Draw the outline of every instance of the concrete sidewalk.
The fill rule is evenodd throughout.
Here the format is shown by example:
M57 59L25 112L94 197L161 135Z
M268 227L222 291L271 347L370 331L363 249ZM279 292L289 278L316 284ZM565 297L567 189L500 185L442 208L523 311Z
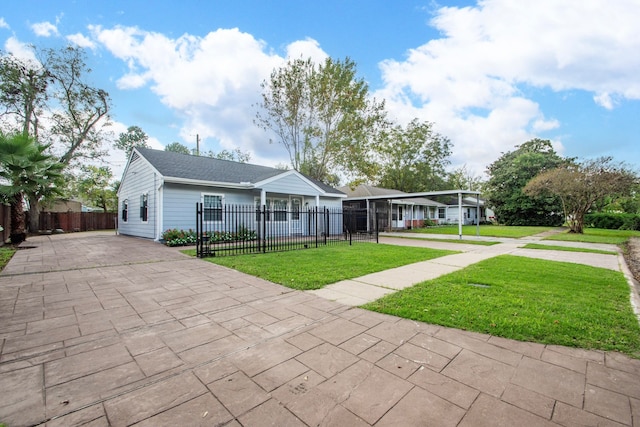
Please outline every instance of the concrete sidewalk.
M616 245L592 244L569 242L550 242L545 244L559 246L571 246L604 250L616 253L611 255L551 250L523 249L527 243L540 243L538 238L514 239L502 239L486 237L464 236L462 243L452 243L443 241L456 237L445 235L425 235L413 234L408 238L406 233L385 233L380 239L380 243L461 251L461 253L446 256L427 261L412 264L335 283L309 292L327 299L351 306L358 306L378 299L385 295L443 275L451 273L492 257L507 254L558 261L578 263L619 271L624 263ZM469 243L477 240L501 242L491 246L485 246Z
M31 249L19 250L0 276L0 422L11 426L173 426L177 425L256 426L502 426L637 425L640 418L640 362L619 354L513 341L374 313L287 288L188 256L153 242L100 232L28 238Z

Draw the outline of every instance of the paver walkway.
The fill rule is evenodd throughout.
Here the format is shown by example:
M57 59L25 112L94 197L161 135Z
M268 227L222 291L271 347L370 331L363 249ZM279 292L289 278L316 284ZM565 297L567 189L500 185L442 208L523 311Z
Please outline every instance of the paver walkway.
M351 307L304 292L296 291L197 259L191 259L170 248L149 241L100 233L31 237L27 243L35 248L19 250L0 277L0 421L10 426L140 425L325 426L467 426L638 425L640 418L640 362L619 354L519 342L401 319Z

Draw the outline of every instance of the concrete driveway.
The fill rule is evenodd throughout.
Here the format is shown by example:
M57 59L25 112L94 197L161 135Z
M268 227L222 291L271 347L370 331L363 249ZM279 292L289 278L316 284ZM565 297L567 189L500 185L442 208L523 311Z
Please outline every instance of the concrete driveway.
M184 256L176 250L148 241L101 232L28 238L29 249L19 250L0 276L0 421L10 426L140 425L317 426L411 426L426 425L449 426L640 425L640 361L615 353L525 343L400 319L336 303L307 292L294 291L220 266Z

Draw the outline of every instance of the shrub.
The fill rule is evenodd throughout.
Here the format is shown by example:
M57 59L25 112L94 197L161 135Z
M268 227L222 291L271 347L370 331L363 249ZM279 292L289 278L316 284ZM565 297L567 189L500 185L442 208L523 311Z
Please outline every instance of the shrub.
M623 213L593 213L585 215L585 226L594 228L611 229L618 230L616 229L636 230L640 230L640 215Z
M191 245L196 243L196 234L194 230L190 229L187 231L175 229L169 229L162 233L162 238L167 246L180 246Z

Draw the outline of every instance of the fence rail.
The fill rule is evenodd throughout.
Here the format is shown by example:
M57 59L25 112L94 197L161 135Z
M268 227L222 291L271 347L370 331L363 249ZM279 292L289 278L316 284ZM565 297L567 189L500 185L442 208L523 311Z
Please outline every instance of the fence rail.
M378 241L378 219L373 220L374 227L367 227L367 218L371 215L377 218L375 213L367 215L366 209L340 209L318 208L301 210L279 209L271 209L266 206L229 205L220 207L207 207L199 202L196 206L196 251L198 257L220 256L284 251L331 245L348 244L364 241Z

